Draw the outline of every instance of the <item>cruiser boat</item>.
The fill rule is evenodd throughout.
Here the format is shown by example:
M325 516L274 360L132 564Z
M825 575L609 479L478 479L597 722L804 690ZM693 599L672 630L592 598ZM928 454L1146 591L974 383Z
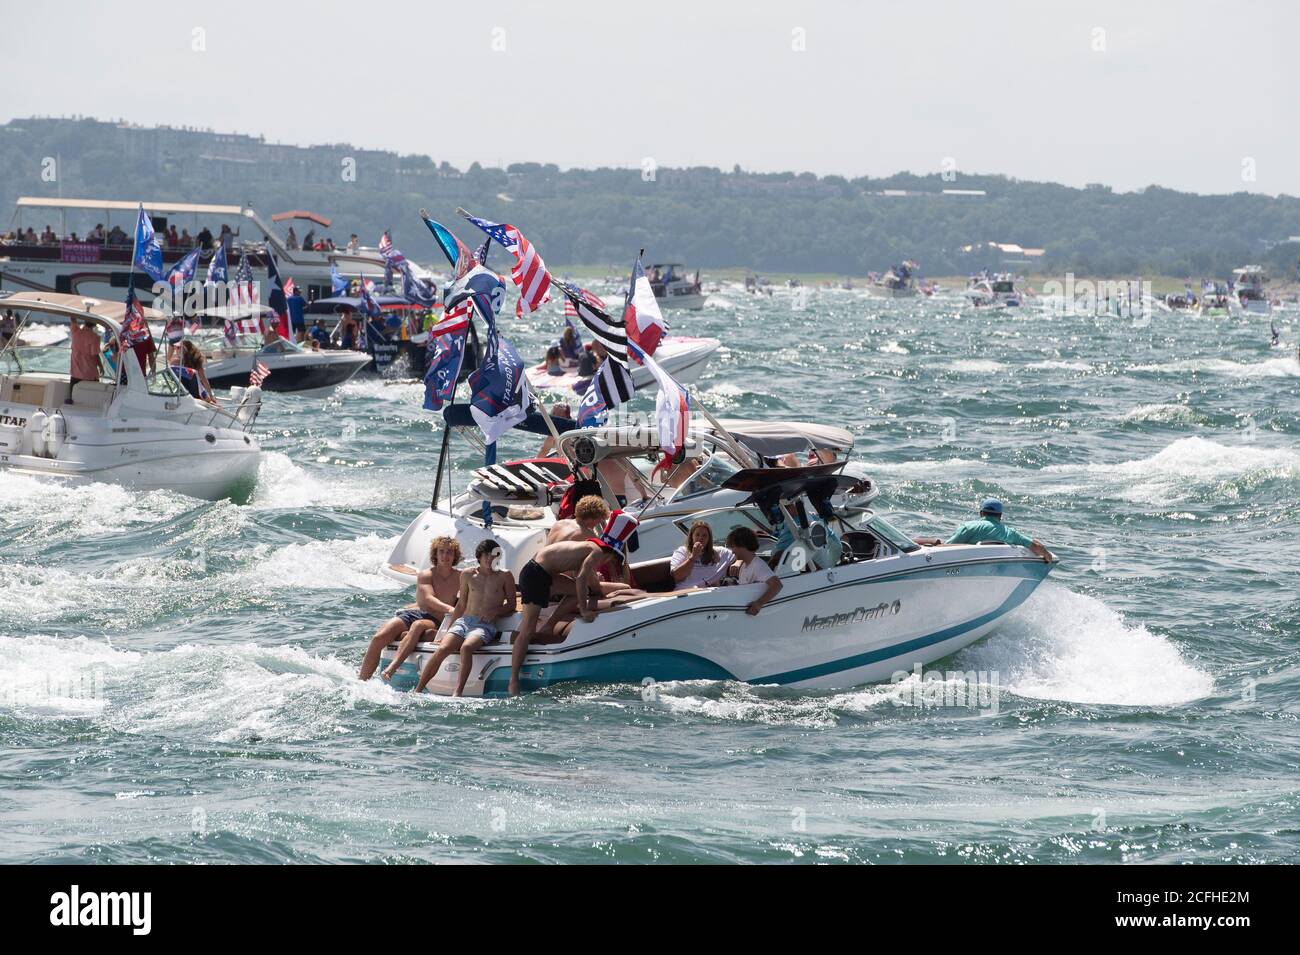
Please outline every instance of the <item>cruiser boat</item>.
M59 223L58 239L52 243L15 242L0 248L0 288L64 293L107 299L119 298L131 277L132 239L139 205L136 201L19 197L14 216L16 228L41 230L55 218ZM274 252L281 276L294 279L299 290L309 299L331 295L331 266L335 266L343 278L367 277L381 282L386 266L377 249L319 251L290 248L275 223L311 223L307 228L329 228L331 219L301 209L273 215L270 222L250 206L147 201L142 204L160 233L172 224L188 229L194 237L204 226L215 235L225 223L242 233L230 251L228 266L232 281L240 253L246 253L256 281L266 282L266 251ZM118 225L123 235L121 243L73 241L67 227L70 214L74 224L85 221L102 222L106 230ZM163 246L164 268L170 268L191 250ZM152 285L137 273L135 277L141 301L150 301ZM212 253L201 254L200 268L205 270ZM412 266L417 277L430 278L428 271Z
M1020 292L1016 289L1014 276L1008 273L989 274L985 273L970 278L965 294L973 306L983 308L994 308L1017 307L1021 305L1023 300Z
M654 358L662 368L680 382L689 383L696 381L721 343L718 339L681 336L668 336L660 341L654 353ZM527 372L529 384L535 390L575 390L590 378L582 378L573 369L560 376L548 374L544 365L530 367ZM653 384L653 377L648 367L632 364L631 369L634 386L638 389L647 388Z
M986 636L1044 580L1053 566L1020 547L999 544L929 547L920 545L852 497L860 479L845 473L848 462L837 457L823 463L799 463L789 467L747 467L732 471L706 492L680 501L672 516L647 533L647 520L637 529L643 543L629 558L634 581L648 596L597 615L593 622L575 621L562 637L538 637L531 643L520 674L521 690L537 690L562 682L649 683L684 680L728 680L803 688L837 688L884 680L940 659ZM762 592L761 583L674 591L668 557L697 519L711 523L718 539L736 524L751 525L760 539L760 554L782 579L783 589L756 617L746 614L746 606ZM465 695L502 696L508 689L513 634L521 623L517 614L501 620L502 640L473 654ZM628 451L603 429L584 429L564 435L572 451L597 466ZM391 679L396 689L411 689L436 645L422 642ZM504 564L516 569L542 545L542 533L503 543ZM452 655L427 687L435 694L451 695L459 678L460 660ZM771 436L817 427L774 424L762 433ZM693 433L692 440L723 439L715 430ZM395 645L385 649L382 660L392 661ZM655 452L652 441L640 450Z
M232 337L222 333L209 333L189 336L204 354L206 378L214 389L225 389L247 384L256 363L261 362L270 372L261 385L264 391L285 392L317 391L331 388L346 381L371 363L371 356L362 351L339 349L315 350L281 338L271 345L264 345L260 334L238 334ZM211 319L235 314L242 318L271 312L264 305L240 308L210 309L203 313Z
M692 278L686 275L685 268L681 263L662 263L651 265L648 274L652 290L661 307L697 310L703 308L707 296L703 293L698 269Z
M874 483L861 466L847 460L853 446L853 434L843 429L802 422L722 419L714 426L693 429L687 443L692 452L687 464L665 482L656 482L651 468L660 455L652 438L653 425L576 429L573 419L550 418L559 438L554 454L489 465L474 470L463 492L451 493L452 434L481 453L484 447L467 405L451 405L443 410L444 425L432 503L401 534L381 572L403 583L414 584L419 571L429 566L429 544L436 536L455 536L467 554L487 536L500 542L503 552L502 566L517 574L555 522L560 500L571 482L585 474L594 482L592 489L639 517L638 555L649 558L667 557L681 543L676 521L690 518L697 510L736 505L746 495L721 488L725 478L759 461L784 459L785 463L811 458L842 463L842 474L854 482L838 501L848 511L864 507L878 494ZM551 434L544 418L535 412L517 426L518 431L545 437Z
M125 311L124 303L57 294L18 292L0 294L0 307L13 309L20 317L20 329L35 317L46 323L91 322L106 343L100 366L109 370L97 380L69 384L70 348L21 345L21 335L0 352L0 469L70 480L118 483L139 490L168 489L211 500L251 493L260 463L260 449L251 432L262 402L260 388L233 389L224 408L192 398L159 355L156 372L147 374L129 350L114 361ZM158 321L163 315L145 308L146 320Z
M868 285L868 291L872 296L887 298L906 298L915 297L918 293L914 275L917 265L909 260L894 266L876 281Z
M1255 265L1247 265L1233 271L1233 295L1229 300L1229 306L1235 314L1248 314L1271 315L1272 306L1265 287L1267 277L1262 267Z

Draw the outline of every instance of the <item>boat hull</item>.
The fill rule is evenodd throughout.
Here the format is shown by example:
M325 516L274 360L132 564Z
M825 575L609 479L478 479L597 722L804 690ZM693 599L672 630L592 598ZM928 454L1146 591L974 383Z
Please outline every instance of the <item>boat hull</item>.
M327 389L347 381L370 363L370 356L364 353L347 351L305 352L285 354L249 354L209 361L205 368L211 387L224 389L248 384L254 361L261 361L271 371L261 384L264 391L287 392L313 391Z
M1019 548L985 545L934 549L785 577L781 593L754 617L744 609L761 592L759 584L662 595L598 616L592 624L577 622L561 644L531 646L521 672L521 690L537 690L563 682L638 683L686 680L727 680L810 689L848 687L885 680L940 659L986 636L1036 589L1052 568ZM502 641L475 654L464 695L499 696L508 691L511 636L518 617L505 620ZM395 689L411 689L434 647L423 643L392 677ZM439 696L453 692L462 661L452 656L428 685Z
M690 383L696 381L720 346L720 341L716 339L673 336L662 340L654 356L659 365L679 382ZM532 367L526 372L530 386L538 390L561 390L574 391L583 380L575 372L559 376L548 375L543 368ZM647 366L631 364L633 384L638 389L649 387L653 384L653 376Z

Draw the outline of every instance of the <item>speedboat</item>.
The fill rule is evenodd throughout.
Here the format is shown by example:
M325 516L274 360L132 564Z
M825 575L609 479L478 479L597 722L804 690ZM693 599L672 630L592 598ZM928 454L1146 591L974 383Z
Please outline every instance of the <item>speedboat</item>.
M877 280L868 285L868 290L870 294L877 297L892 298L906 298L915 297L918 293L914 275L916 268L915 262L906 261L893 267Z
M660 341L653 357L662 368L680 382L689 383L696 381L721 343L718 339L683 336L669 336ZM575 367L567 370L564 375L550 375L544 365L530 367L526 373L530 386L536 390L576 390L587 380L579 376ZM653 385L653 377L646 365L630 365L634 387L640 389Z
M995 274L983 273L970 278L964 294L973 306L980 308L996 308L1017 307L1021 305L1023 300L1021 293L1015 288L1015 277L1008 273Z
M746 494L721 487L726 478L759 460L789 463L812 458L843 463L842 473L854 483L836 501L846 512L863 508L878 495L875 483L860 465L847 461L855 440L847 430L804 422L721 419L714 425L692 429L688 441L691 457L660 481L651 466L659 458L652 425L623 424L609 427L577 429L572 419L551 418L548 423L535 412L515 427L520 432L549 437L553 426L558 437L553 453L475 468L463 492L451 493L451 463L458 453L451 443L453 434L479 452L486 450L467 405L453 404L443 410L444 425L431 502L397 540L381 572L403 583L413 585L420 570L428 568L430 541L443 534L457 538L466 554L489 536L503 548L502 567L518 573L556 520L561 498L575 480L591 479L593 489L640 519L637 553L644 558L668 557L681 542L680 520L688 522L697 511L736 505Z
M0 293L0 307L13 309L20 317L20 335L0 352L0 469L70 480L111 482L142 490L168 489L210 500L252 492L260 462L260 449L251 432L262 402L260 388L233 389L225 407L194 399L159 355L154 373L146 373L131 351L120 348L125 303L51 293ZM99 379L70 383L70 347L21 345L21 330L35 315L45 322L91 322L104 342ZM162 319L161 313L143 309L147 322Z
M1248 265L1233 270L1233 294L1229 300L1229 307L1235 314L1248 314L1271 315L1272 305L1265 286L1267 276L1260 265Z
M691 277L687 276L684 265L680 263L663 263L651 265L648 275L652 290L661 308L677 308L695 310L702 309L707 297L702 291L699 270Z
M345 382L371 363L371 356L364 352L344 349L312 349L281 338L269 345L263 343L261 335L242 331L238 320L253 317L254 321L272 311L264 306L227 307L223 309L205 309L204 318L230 318L223 333L210 332L189 336L204 354L206 374L211 387L225 389L247 384L256 364L263 364L269 373L260 385L265 391L296 392L324 390Z
M1231 294L1226 284L1208 281L1203 283L1201 296L1197 311L1200 316L1207 317L1225 317L1229 315L1231 310Z
M568 681L646 684L686 680L729 680L803 688L849 687L887 679L940 659L984 637L1031 595L1053 567L1023 548L998 543L935 547L919 545L861 503L846 498L860 482L846 470L846 459L781 467L746 467L729 473L708 493L682 505L675 518L661 523L653 547L646 547L645 519L638 529L643 545L629 558L633 581L647 596L598 614L591 623L578 619L561 635L533 639L520 671L520 689L533 691ZM783 588L756 616L745 611L764 586L756 584L673 590L668 548L683 544L694 521L708 521L719 540L734 525L751 525L760 539L760 555L782 580ZM473 696L502 696L508 689L513 637L521 622L519 613L500 619L502 641L473 653L464 693ZM564 435L575 451L582 447L596 466L618 451L603 429L584 429ZM420 644L392 676L395 689L412 688L437 641ZM427 687L435 694L450 696L460 678L461 660L449 656ZM535 554L543 539L540 533L517 542L502 562L513 567ZM385 649L382 660L392 662L396 645ZM546 634L549 608L543 614L540 631ZM720 495L733 495L731 503L718 503Z

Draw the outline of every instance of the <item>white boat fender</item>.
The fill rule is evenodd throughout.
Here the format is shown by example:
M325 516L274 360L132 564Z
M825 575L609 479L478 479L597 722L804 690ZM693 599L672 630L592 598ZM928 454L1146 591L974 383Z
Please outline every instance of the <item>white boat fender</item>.
M57 409L48 416L44 429L45 457L56 459L66 441L68 433L67 421L61 411Z
M260 411L262 400L262 389L258 386L249 386L244 392L237 408L236 417L246 426L251 426L255 421Z
M26 432L30 440L30 452L34 457L46 457L46 427L48 420L48 416L43 409L38 409L28 418Z

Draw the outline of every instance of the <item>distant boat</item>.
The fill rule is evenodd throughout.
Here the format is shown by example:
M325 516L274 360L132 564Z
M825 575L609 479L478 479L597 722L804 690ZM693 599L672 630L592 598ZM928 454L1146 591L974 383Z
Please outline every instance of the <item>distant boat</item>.
M1021 292L1016 289L1014 276L1008 273L995 274L983 273L970 279L965 294L973 306L985 308L1019 307L1024 299Z
M652 290L661 307L665 307L698 310L703 307L707 297L702 291L699 270L692 277L688 277L684 265L680 263L651 264L648 274Z
M1272 308L1265 286L1267 276L1260 265L1247 265L1234 270L1233 294L1229 300L1229 306L1234 313L1266 315L1271 314Z
M914 277L916 266L914 262L906 261L898 265L895 265L882 276L867 287L872 296L887 298L910 298L919 294Z

